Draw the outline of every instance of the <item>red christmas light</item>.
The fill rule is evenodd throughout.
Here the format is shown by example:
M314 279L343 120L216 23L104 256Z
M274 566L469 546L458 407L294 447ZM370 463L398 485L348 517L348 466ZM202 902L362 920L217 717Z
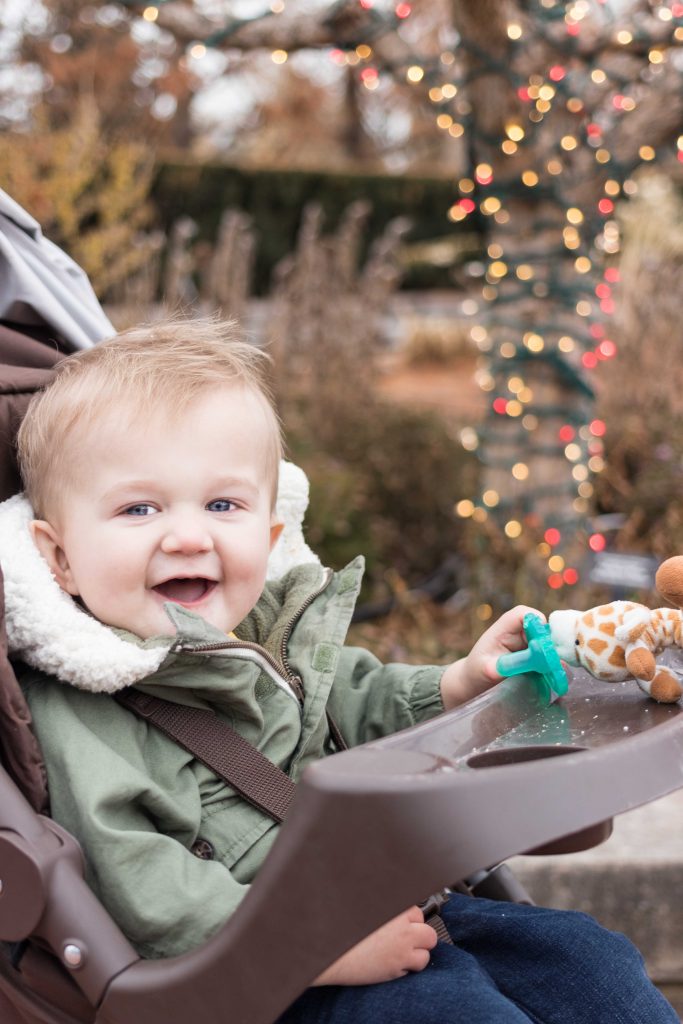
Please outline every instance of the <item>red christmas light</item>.
M597 123L591 122L586 126L586 130L589 137L594 137L602 135L602 129Z
M600 324L592 324L590 328L590 334L594 339L598 340L604 337L605 333L605 327Z
M507 405L507 400L502 397L498 397L493 401L492 406L495 412L502 415L506 413Z
M545 531L544 535L544 539L551 547L557 545L561 539L561 535L560 531L556 528L550 528Z
M605 435L606 431L606 424L601 419L595 419L589 424L589 428L592 434L597 437L601 437Z
M559 440L565 443L572 441L575 436L575 431L573 427L569 425L563 425L559 431Z
M605 359L613 358L617 353L617 347L614 342L606 338L598 347L598 352L601 357Z
M578 582L579 578L579 574L577 570L573 568L566 568L563 573L563 579L566 584L570 585L574 585Z
M604 299L600 304L600 308L602 312L609 316L613 315L615 310L615 304L612 299Z
M379 75L377 69L371 67L367 67L362 70L360 74L361 79L365 82L378 80Z
M599 283L595 289L595 293L599 298L603 299L611 297L612 293L612 289L608 284L604 283Z
M603 551L606 546L606 538L601 533L595 533L589 537L588 544L591 550L597 553Z
M581 361L584 368L589 369L593 369L597 366L598 360L597 355L593 352L587 352L583 354Z
M566 70L563 66L559 65L555 65L550 68L549 73L549 77L552 81L556 82L560 82L564 78L566 74Z
M395 9L396 16L400 19L408 18L412 11L412 8L410 4L406 3L399 3Z
M457 205L458 205L468 214L474 211L476 205L474 201L468 198L463 198L458 201Z
M607 215L613 212L614 208L614 204L613 201L607 198L602 198L598 203L598 209L603 215Z
M517 94L520 100L524 102L530 102L531 99L528 88L524 87L519 87L517 90Z
M553 589L558 589L562 587L564 582L562 575L558 573L554 573L549 576L547 582L549 587Z
M620 273L618 267L611 267L606 269L604 276L605 280L611 283L617 283L620 279Z
M574 36L578 36L580 32L580 26L577 24L568 24L566 27L567 34Z

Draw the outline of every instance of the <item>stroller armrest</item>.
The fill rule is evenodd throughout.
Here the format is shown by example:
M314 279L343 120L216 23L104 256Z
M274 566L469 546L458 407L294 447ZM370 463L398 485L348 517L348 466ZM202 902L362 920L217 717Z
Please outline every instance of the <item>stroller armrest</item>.
M112 977L137 960L138 956L83 880L83 855L75 839L50 819L36 815L4 770L0 767L0 805L2 809L0 835L0 939L12 942L31 936L44 940L71 971L87 998L96 1006Z

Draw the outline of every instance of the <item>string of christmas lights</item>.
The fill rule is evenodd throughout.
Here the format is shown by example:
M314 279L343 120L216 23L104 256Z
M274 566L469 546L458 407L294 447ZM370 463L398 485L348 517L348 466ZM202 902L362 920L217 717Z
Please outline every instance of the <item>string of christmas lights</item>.
M633 175L640 165L676 158L683 163L680 104L662 119L660 107L668 101L662 73L666 71L669 100L680 92L680 69L672 58L683 42L683 3L663 3L629 11L630 26L619 25L612 9L597 0L541 0L505 27L509 42L503 60L461 33L456 46L435 60L366 67L359 73L365 86L375 89L381 71L424 89L426 101L434 106L436 124L472 153L473 176L461 178L449 216L454 223L475 215L487 226L487 261L480 271L484 281L471 335L483 355L477 381L491 397L488 416L482 427L463 429L463 447L478 453L485 467L486 488L478 499L457 502L456 514L482 522L494 515L512 541L531 530L541 537L536 549L547 569L547 585L556 589L579 582L580 539L594 552L605 548L605 536L589 532L592 477L604 468L605 423L594 416L592 371L618 354L613 334L620 241L614 206L638 191ZM505 80L516 101L514 114L505 119L503 131L493 132L482 123L477 86L492 75Z

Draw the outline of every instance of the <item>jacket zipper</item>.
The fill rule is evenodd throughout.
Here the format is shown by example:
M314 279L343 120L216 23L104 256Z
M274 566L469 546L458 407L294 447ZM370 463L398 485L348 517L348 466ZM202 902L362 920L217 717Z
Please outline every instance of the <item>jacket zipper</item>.
M280 649L280 657L282 665L289 679L296 682L295 690L299 690L301 694L300 698L303 704L304 691L301 678L292 670L287 654L287 648L290 636L295 624L317 597L321 595L328 586L332 579L334 574L332 570L327 567L322 583L304 602L288 622L284 631Z
M216 642L198 645L179 642L171 648L171 653L180 653L203 654L233 649L251 650L259 654L275 672L289 684L302 706L304 701L304 691L301 678L292 669L287 656L287 646L294 625L313 602L328 586L334 574L331 569L326 569L322 584L308 596L292 617L287 622L280 647L281 665L276 661L265 648L258 644L248 641L232 641Z

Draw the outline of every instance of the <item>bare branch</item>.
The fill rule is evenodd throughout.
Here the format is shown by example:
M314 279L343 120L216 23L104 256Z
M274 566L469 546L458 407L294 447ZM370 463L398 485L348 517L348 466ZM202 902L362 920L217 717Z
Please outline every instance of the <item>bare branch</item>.
M288 51L334 45L342 47L356 45L365 36L373 34L377 27L374 17L354 0L348 0L322 12L318 20L309 13L285 12L275 15L265 9L263 17L252 20L225 20L211 19L199 13L192 5L181 0L172 1L158 7L157 25L171 32L181 42L203 41L222 49L254 50L259 48L280 49Z
M637 108L615 123L605 142L621 164L637 164L640 160L638 153L640 145L645 139L654 149L680 133L680 127L683 122L683 96L679 71L670 65L657 76L656 85L641 88Z

